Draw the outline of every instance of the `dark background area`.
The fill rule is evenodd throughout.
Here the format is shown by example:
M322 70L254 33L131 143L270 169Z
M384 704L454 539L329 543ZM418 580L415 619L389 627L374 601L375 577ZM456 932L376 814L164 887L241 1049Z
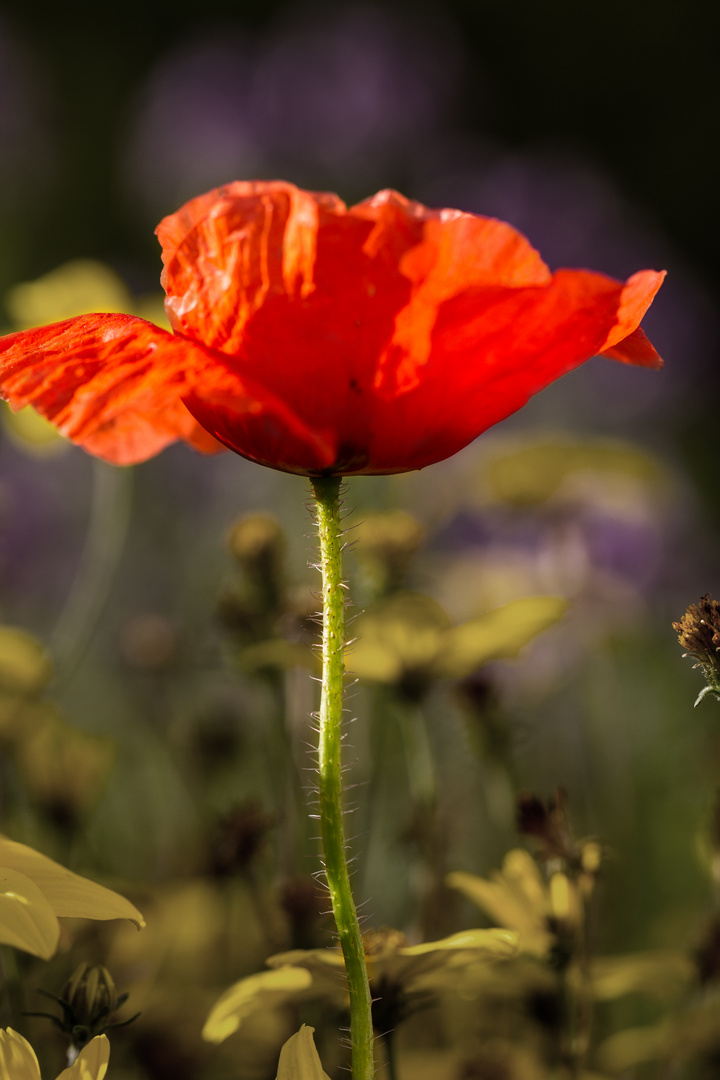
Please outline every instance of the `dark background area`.
M717 218L716 203L718 89L715 12L704 2L575 4L568 0L540 5L524 0L510 4L499 2L452 3L437 7L386 3L364 9L386 15L407 31L407 44L417 38L417 30L438 23L454 40L457 69L452 106L444 116L444 132L497 141L506 149L549 144L579 154L610 174L626 196L651 216L708 275L716 275ZM109 10L92 3L41 5L5 1L0 11L5 52L15 52L33 86L20 107L32 110L41 130L25 134L39 143L24 147L23 184L16 187L14 213L3 215L16 273L31 275L72 254L138 259L143 237L129 222L118 166L138 95L161 58L188 43L242 34L248 42L267 40L288 21L309 26L332 22L344 5L215 2L207 7L196 3L128 2ZM378 162L377 183L398 184L411 178L396 161L387 176ZM12 95L3 105L5 128L21 124ZM428 78L436 76L433 35L427 34ZM431 157L439 134L435 129L424 150Z

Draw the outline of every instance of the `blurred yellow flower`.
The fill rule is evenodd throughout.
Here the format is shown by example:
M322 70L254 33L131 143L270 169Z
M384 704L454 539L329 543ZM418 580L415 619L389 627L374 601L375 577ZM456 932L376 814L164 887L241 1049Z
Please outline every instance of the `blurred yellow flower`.
M465 872L455 872L447 875L446 883L461 892L485 912L491 920L516 932L520 951L542 958L547 957L556 939L550 928L550 918L562 916L568 918L578 904L570 882L565 874L559 872L551 876L550 883L545 881L536 862L525 849L516 849L509 852L504 859L502 870L493 872L490 880Z
M34 1051L28 1042L11 1028L0 1030L0 1080L41 1080L38 1061ZM110 1052L110 1044L106 1036L102 1035L93 1039L81 1052L73 1064L58 1075L57 1080L102 1080L106 1075Z
M13 322L19 330L47 323L59 322L76 315L98 312L127 312L132 304L132 299L122 280L106 264L90 259L74 259L33 281L19 284L9 290L5 302Z
M93 805L104 790L116 758L116 744L109 738L78 730L66 724L59 718L50 714L45 722L38 725L35 731L20 743L17 749L18 762L26 787L36 802L61 818L68 816L72 819L79 817Z
M401 933L389 929L364 934L366 961L373 995L375 1011L382 1011L387 1000L398 1008L397 1023L411 1011L413 1001L432 993L437 979L444 988L448 972L472 965L510 959L516 952L516 936L508 931L492 929L471 929L436 941L409 946ZM213 1008L204 1026L203 1037L210 1042L221 1042L236 1031L244 1020L258 1010L283 1006L291 1002L313 998L329 1000L342 1007L347 1005L347 987L344 977L344 959L339 948L308 950L294 950L270 957L266 963L275 970L243 978L227 990Z
M428 597L413 593L398 593L357 620L357 640L348 648L347 668L362 679L398 685L415 696L430 686L433 680L441 678L459 679L467 676L483 664L496 659L513 657L537 635L560 619L566 612L566 602L558 596L536 596L519 599L458 626L452 626L449 618L439 605Z
M0 943L14 946L47 960L55 953L60 933L58 917L100 919L128 919L141 929L145 924L142 915L130 902L115 892L76 874L31 848L0 835Z
M360 565L375 585L375 591L378 596L387 595L400 588L412 559L423 538L423 528L415 518L403 510L395 510L390 512L365 514L353 530L353 551Z

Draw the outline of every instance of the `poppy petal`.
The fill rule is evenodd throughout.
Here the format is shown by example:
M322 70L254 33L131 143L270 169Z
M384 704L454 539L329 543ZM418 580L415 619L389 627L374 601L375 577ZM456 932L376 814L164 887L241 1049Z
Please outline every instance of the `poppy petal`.
M663 361L651 343L642 329L638 327L635 331L612 347L604 349L599 355L635 366L646 367L651 369L658 370L663 367Z
M314 259L320 211L344 214L345 206L336 195L307 193L286 182L236 182L193 200L161 222L156 231L162 246L164 270L160 280L167 294L166 310L174 330L234 355L240 347L246 322L273 293L303 296L313 288Z
M203 452L216 452L221 448L195 421L180 400L194 369L208 364L201 346L174 336L145 320L121 314L90 314L0 338L0 375L3 395L16 410L30 403L70 439L113 464L130 464L147 459L172 442L181 438Z
M234 451L278 468L305 473L373 471L368 449L374 409L373 388L378 362L386 357L388 343L404 329L417 346L422 335L426 354L439 302L473 285L497 288L548 284L551 275L539 255L521 235L505 223L458 212L430 210L388 190L348 210L335 196L307 194L288 184L235 184L200 198L160 224L158 235L163 242L168 309L177 329L235 357L234 370L260 384L294 421L284 432L267 426L266 417L236 409L233 398L197 383L184 400L199 422ZM313 432L318 453L308 457L307 432ZM293 426L304 433L298 444ZM401 322L412 300L410 317Z
M471 289L439 305L432 333L430 351L412 349L413 338L403 326L379 367L376 382L374 437L370 457L379 473L396 471L392 463L401 455L408 468L419 468L455 453L486 429L521 408L532 395L609 346L622 360L658 364L643 348L641 339L634 337L633 319L641 317L658 288L662 276L649 272L631 284L635 308L632 317L624 315L625 285L610 278L587 271L558 270L548 287L511 289ZM624 340L612 345L620 325Z
M662 367L662 361L643 333L641 337L636 336L640 323L666 276L666 272L645 271L637 272L629 278L623 289L617 315L617 320L600 352L604 355L632 364L657 368ZM625 347L625 343L629 337L634 337L634 341ZM649 345L649 350L642 346Z

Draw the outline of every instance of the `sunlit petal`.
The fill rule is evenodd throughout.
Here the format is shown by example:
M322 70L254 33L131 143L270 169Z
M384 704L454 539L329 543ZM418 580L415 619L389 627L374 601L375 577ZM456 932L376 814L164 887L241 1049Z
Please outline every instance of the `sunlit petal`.
M299 1031L286 1042L281 1050L276 1080L330 1080L324 1071L314 1044L313 1035L314 1029L303 1024Z
M140 927L144 926L144 919L135 906L117 893L68 870L49 858L29 847L0 836L0 867L18 872L31 879L48 902L56 916L105 920L110 919L128 919Z
M110 1053L110 1042L104 1034L95 1037L83 1048L73 1065L58 1075L57 1080L104 1080L107 1071Z

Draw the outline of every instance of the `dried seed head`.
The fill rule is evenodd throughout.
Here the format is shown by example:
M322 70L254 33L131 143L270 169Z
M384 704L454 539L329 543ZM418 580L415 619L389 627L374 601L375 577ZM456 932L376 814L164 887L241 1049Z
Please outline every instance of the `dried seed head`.
M711 599L707 593L700 600L698 604L691 604L679 622L673 622L673 627L678 634L678 640L688 655L696 660L694 667L701 667L708 684L698 697L696 705L708 692L720 697L720 602Z

